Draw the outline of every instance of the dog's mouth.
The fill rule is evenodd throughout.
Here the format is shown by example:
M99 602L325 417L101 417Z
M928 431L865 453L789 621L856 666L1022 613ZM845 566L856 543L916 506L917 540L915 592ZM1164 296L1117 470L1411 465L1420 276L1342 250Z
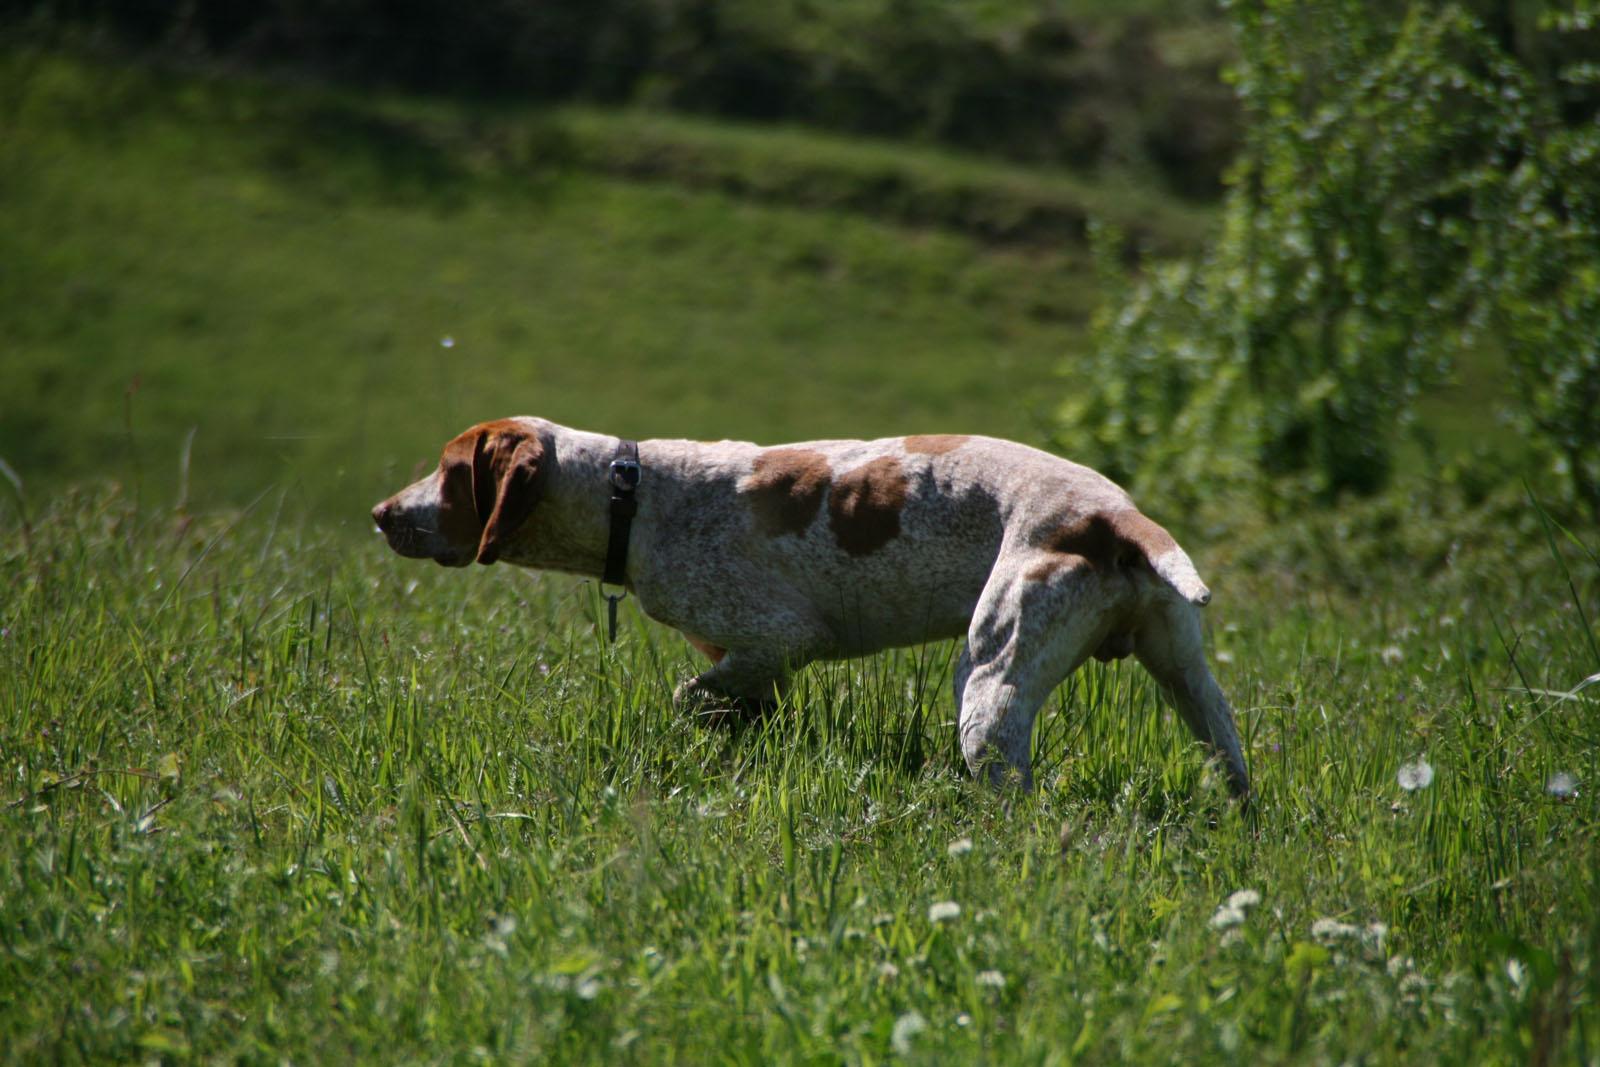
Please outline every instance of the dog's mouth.
M452 567L464 567L473 562L475 555L474 550L452 546L439 548L440 537L406 526L393 526L386 530L380 530L391 550L403 557L411 559L432 559L441 566Z

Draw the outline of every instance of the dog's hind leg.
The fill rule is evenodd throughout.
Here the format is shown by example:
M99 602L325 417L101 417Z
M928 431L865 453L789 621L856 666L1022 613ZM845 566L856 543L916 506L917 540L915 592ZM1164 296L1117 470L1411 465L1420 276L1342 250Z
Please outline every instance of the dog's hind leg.
M1198 606L1163 595L1143 612L1134 635L1134 654L1154 678L1168 701L1174 706L1193 734L1221 760L1235 796L1246 797L1250 790L1249 776L1231 709L1205 661Z
M1027 790L1032 787L1031 734L1036 714L1054 688L1100 646L1130 608L1133 587L1119 575L1104 576L1082 559L1034 556L998 562L974 614L966 649L957 668L960 739L964 758L974 774L997 786L1011 779Z

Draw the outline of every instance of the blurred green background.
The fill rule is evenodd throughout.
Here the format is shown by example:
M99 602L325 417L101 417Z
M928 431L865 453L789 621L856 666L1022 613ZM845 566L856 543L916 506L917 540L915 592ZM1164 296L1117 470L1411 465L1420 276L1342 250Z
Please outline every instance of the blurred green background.
M1321 107L1306 54L1264 42L1259 17L1293 35L1288 4L1243 5L1229 15L1202 2L913 4L874 0L824 5L707 0L662 3L429 5L133 5L91 1L8 6L0 61L0 450L30 507L71 482L112 478L146 499L211 509L284 491L334 520L363 525L366 503L433 460L442 441L476 420L523 412L622 435L789 439L941 430L991 433L1060 449L1146 489L1174 459L1153 438L1196 460L1180 475L1198 489L1232 462L1304 477L1307 494L1379 489L1396 468L1435 470L1454 456L1520 450L1516 423L1494 419L1519 394L1503 336L1445 334L1401 307L1334 339L1327 328L1393 280L1329 287L1318 263L1251 278L1239 264L1238 226L1269 221L1291 249L1298 219L1326 217L1329 200L1274 220L1268 114ZM1569 126L1593 123L1595 92L1558 77L1594 35L1557 32L1550 3L1468 4L1472 42L1514 61ZM1230 292L1277 286L1295 307L1238 306L1195 292L1151 296L1152 266L1176 256ZM1403 23L1344 2L1322 16L1381 27L1320 65L1360 64L1410 41ZM1197 403L1239 411L1241 430L1195 429ZM1208 398L1207 383L1244 376L1262 396ZM1258 338L1241 372L1217 355L1242 333ZM1492 318L1479 303L1454 302L1438 317L1460 324ZM1412 305L1434 300L1457 281L1426 276ZM1286 88L1274 98L1257 75L1282 67ZM1414 213L1423 210L1377 181L1378 194ZM1554 447L1518 470L1560 466ZM1292 167L1275 178L1287 190L1308 184ZM1212 355L1184 352L1209 330ZM1187 304L1203 322L1173 318Z

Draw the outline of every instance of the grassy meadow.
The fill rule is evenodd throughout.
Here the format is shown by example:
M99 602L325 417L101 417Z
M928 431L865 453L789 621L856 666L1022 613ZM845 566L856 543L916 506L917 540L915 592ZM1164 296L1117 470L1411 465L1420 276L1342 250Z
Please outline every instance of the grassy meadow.
M1086 252L1072 243L985 239L978 229L836 205L584 161L639 116L484 113L12 53L0 113L0 456L20 478L0 495L0 1052L8 1062L1107 1063L1556 1063L1600 1060L1600 847L1597 599L1600 546L1592 530L1561 528L1516 494L1468 509L1426 489L1218 541L1144 500L1191 550L1214 592L1209 637L1218 677L1235 704L1258 795L1241 812L1135 665L1089 665L1055 695L1036 732L1037 792L999 796L968 781L955 744L948 644L809 668L770 722L741 732L704 731L671 710L672 685L699 665L683 640L624 607L621 640L605 645L593 582L494 567L454 573L391 555L369 531L365 510L471 421L519 411L626 434L789 438L960 429L1041 442L1096 293ZM959 183L1064 203L1070 184L919 155L901 180L919 188ZM882 149L829 140L813 151L841 180L884 167ZM741 132L657 128L738 173ZM1177 243L1192 239L1192 208L1140 214Z

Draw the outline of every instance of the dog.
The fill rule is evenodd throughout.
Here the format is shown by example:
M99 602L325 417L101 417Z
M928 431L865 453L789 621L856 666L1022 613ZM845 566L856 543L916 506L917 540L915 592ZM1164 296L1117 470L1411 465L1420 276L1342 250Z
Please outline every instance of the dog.
M1251 783L1231 711L1204 658L1200 614L1211 596L1186 553L1111 480L1086 467L1017 443L980 436L937 434L868 440L825 440L769 447L738 441L646 440L637 443L637 489L620 580L649 617L680 631L713 665L677 688L674 701L684 708L758 713L782 692L793 670L813 660L850 657L941 638L966 637L953 678L962 753L972 773L997 785L1010 781L1031 789L1030 738L1035 715L1053 689L1091 655L1102 662L1136 656L1197 739L1219 759L1234 795L1247 797ZM496 561L599 578L616 549L612 500L621 439L519 416L475 425L446 444L437 470L375 506L371 516L395 553L457 567Z

